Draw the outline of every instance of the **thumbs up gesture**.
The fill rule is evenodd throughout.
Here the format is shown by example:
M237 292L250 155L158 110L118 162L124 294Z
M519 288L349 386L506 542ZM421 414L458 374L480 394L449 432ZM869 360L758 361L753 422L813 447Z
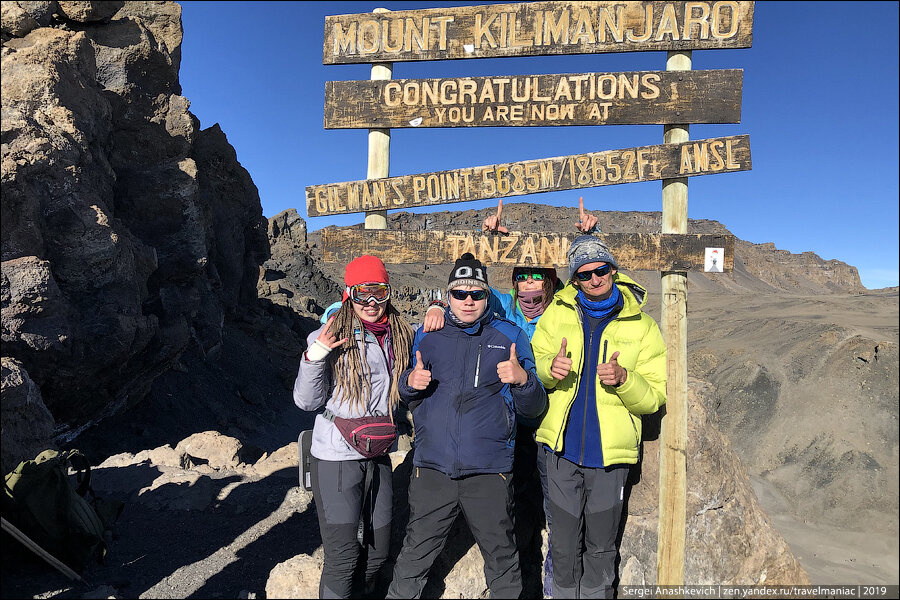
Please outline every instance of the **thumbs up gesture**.
M550 369L550 374L556 379L561 381L568 375L572 367L572 360L567 357L566 347L567 343L566 338L562 338L560 350L553 360Z
M501 382L517 386L521 386L527 382L527 374L518 361L516 353L516 344L512 343L510 347L510 353L509 360L504 361L497 363L497 372Z
M616 386L620 385L627 380L627 370L619 365L617 359L619 355L619 351L615 351L612 355L607 363L599 363L597 366L597 375L601 383L605 385Z
M408 385L416 390L423 391L428 387L432 379L430 370L425 369L422 360L420 351L416 351L416 361L413 369L408 377Z

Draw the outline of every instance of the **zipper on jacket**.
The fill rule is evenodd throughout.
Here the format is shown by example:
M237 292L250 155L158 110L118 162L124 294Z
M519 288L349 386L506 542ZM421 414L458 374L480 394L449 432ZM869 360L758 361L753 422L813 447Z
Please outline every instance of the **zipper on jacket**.
M475 375L474 380L474 387L476 388L478 387L480 370L480 362L482 350L482 346L483 345L479 344L478 349L476 363Z
M589 391L590 381L586 386L585 393L581 440L580 459L579 464L584 464L585 443L586 433L587 419L589 396ZM588 359L590 358L594 330L591 329L589 340L585 354ZM584 365L582 365L582 376L584 371ZM604 352L604 363L605 361L605 350ZM576 388L576 397L578 392Z

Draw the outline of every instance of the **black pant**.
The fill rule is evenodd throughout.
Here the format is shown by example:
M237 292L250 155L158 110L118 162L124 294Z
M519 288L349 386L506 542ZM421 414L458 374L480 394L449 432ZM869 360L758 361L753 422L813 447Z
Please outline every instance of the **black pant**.
M443 547L450 529L461 508L484 559L484 576L493 598L518 598L522 589L522 585L512 519L512 473L474 475L454 480L436 470L416 467L413 471L409 489L410 517L402 549L396 563L387 598L419 598L427 581L427 574Z
M360 591L354 591L354 574L362 549L366 552L365 581L370 584L388 556L391 531L392 499L392 471L389 456L368 460L326 461L313 458L311 462L312 483L324 553L324 563L319 590L319 598L348 598L359 595ZM365 523L364 546L359 545L358 532L361 517ZM367 470L369 477L369 490L366 494Z
M546 462L550 510L553 524L550 534L553 551L553 593L555 598L613 598L615 589L617 547L616 542L624 505L624 488L629 470L629 465L616 465L605 468L582 467L548 451L545 455Z

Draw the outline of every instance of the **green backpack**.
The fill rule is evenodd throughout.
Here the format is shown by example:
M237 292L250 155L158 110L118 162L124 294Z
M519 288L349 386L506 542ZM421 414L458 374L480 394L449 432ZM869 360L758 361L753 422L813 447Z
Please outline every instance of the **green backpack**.
M102 559L105 555L104 524L85 496L93 496L90 486L90 463L81 452L73 449L65 451L47 450L39 454L35 459L21 462L14 471L5 476L5 491L2 503L3 516L45 550L74 569L82 570L94 559ZM75 472L74 483L68 472L70 465Z

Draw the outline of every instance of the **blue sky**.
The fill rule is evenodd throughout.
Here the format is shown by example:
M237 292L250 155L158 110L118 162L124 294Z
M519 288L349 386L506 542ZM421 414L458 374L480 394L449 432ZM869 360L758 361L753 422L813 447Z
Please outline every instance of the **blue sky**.
M856 267L866 288L898 286L898 2L756 2L752 49L693 51L692 69L744 69L741 124L691 125L691 139L750 134L753 171L689 178L689 218L718 220L739 238L756 243L773 242L777 248L796 253L811 251L826 259L838 259ZM323 129L324 82L370 79L370 65L321 65L325 15L370 12L377 6L398 10L490 3L484 2L225 2L181 1L184 33L180 82L203 129L218 122L258 187L265 217L292 207L306 218L305 187L366 178L367 131ZM661 125L397 129L391 135L390 176L394 176L663 143ZM465 76L665 70L665 52L628 53L393 63L394 79ZM503 203L528 202L575 207L581 194L588 210L661 211L661 183L656 181L514 197ZM363 222L363 213L307 219L309 229ZM417 211L463 210L497 205L495 200L439 205Z

